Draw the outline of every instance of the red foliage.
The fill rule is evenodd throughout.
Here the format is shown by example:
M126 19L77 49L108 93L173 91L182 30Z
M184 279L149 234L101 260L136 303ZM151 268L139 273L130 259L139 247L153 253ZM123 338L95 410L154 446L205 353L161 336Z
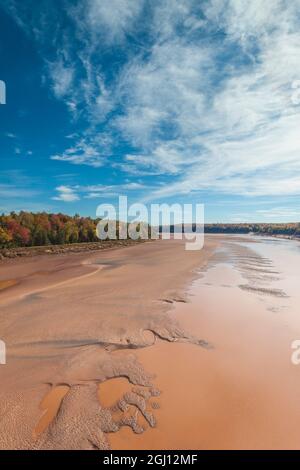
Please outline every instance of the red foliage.
M12 219L7 222L7 227L8 231L12 238L15 243L22 245L28 245L28 244L30 240L30 231L28 228L24 227L17 221L13 219Z

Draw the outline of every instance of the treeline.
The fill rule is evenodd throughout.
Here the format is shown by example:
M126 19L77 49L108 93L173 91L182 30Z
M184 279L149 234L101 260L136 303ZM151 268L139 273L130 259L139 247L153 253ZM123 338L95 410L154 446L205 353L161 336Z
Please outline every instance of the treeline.
M300 223L287 223L289 224L282 223L278 224L274 223L257 223L253 224L247 223L216 223L212 224L205 224L204 229L205 233L219 234L249 234L249 233L265 235L281 235L293 237L300 237ZM196 231L196 224L187 224L184 228L184 232L189 232ZM183 229L182 225L173 225L170 229L170 233L181 232ZM164 231L163 227L160 227L160 232ZM165 227L165 231L169 231L169 229Z
M278 224L259 223L251 224L247 223L229 224L215 223L217 224L205 224L205 233L214 233L245 234L252 233L266 235L282 235L294 237L300 237L300 223L290 223L286 224L282 223Z
M78 215L72 216L61 214L49 214L45 212L35 213L22 211L18 213L12 212L8 215L0 215L0 248L70 244L74 243L95 242L99 241L96 234L96 227L100 219L93 219L89 217L82 217ZM264 223L252 224L205 224L205 233L220 233L241 234L252 233L270 235L282 235L294 237L300 237L300 223L278 224L268 224ZM144 226L142 231L147 230Z
M71 244L77 243L98 242L100 241L96 233L96 227L101 218L92 219L91 217L71 216L60 213L56 214L48 213L44 212L36 213L22 211L18 213L12 212L8 215L4 214L0 215L0 248L7 248L24 247ZM116 221L116 233L109 232L113 240L119 239L119 234L121 230L126 233L128 225L120 221ZM138 239L148 237L150 230L147 225L138 222L136 230L138 234Z
M0 247L38 246L67 244L74 243L99 241L96 235L96 226L99 220L95 220L89 217L80 217L79 215L71 216L63 214L34 213L21 211L19 214L13 212L8 215L0 215Z

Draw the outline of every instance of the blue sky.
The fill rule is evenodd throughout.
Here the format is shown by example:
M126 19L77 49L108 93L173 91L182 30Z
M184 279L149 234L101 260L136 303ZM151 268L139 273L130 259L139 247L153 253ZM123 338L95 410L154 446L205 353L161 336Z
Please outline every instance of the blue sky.
M128 195L130 202L184 202L205 203L206 222L300 221L300 0L202 0L80 0L0 0L0 79L6 82L7 105L0 105L0 211L21 210L63 212L95 216L97 205L104 202L115 202L118 195Z

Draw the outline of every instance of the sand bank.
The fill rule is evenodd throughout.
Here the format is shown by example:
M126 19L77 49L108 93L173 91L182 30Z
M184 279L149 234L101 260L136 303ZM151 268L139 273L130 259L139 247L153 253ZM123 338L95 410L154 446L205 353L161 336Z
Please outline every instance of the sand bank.
M168 313L173 304L183 301L187 283L196 277L195 269L205 265L213 254L220 241L211 237L201 252L186 252L181 241L158 241L99 253L67 255L59 257L46 256L28 260L17 260L0 269L0 280L15 279L17 284L2 291L0 300L1 310L0 315L1 337L7 344L7 365L1 367L0 416L1 430L0 447L29 449L54 448L74 449L85 448L92 449L110 447L109 434L127 426L137 433L143 430L141 419L150 427L157 425L156 412L159 390L154 386L152 375L137 358L135 352L149 346L158 338L169 344L175 341L194 344L196 349L207 345L202 335L197 336L186 330ZM99 384L117 377L126 377L132 386L117 408L99 403ZM60 405L56 418L47 420L48 428L43 426L35 432L45 412L44 401L49 391L49 383L54 390L61 385L71 387ZM139 412L132 415L126 411L132 407Z
M18 284L2 291L0 323L8 351L8 364L0 369L2 387L0 393L1 448L52 449L190 449L258 449L299 448L298 427L300 420L300 369L291 362L291 342L300 338L299 249L297 242L232 236L207 236L204 251L187 253L180 241L157 242L84 257L80 256L54 260L49 265L49 258L35 260L36 264L12 265L6 279L16 279Z

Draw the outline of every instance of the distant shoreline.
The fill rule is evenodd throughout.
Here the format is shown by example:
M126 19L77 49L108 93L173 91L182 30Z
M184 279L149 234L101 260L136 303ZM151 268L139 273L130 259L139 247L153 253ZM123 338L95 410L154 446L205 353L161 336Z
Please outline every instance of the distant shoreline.
M134 240L129 239L125 240L111 240L95 242L86 242L58 245L49 245L25 247L18 247L4 248L0 249L0 262L18 258L29 258L44 255L57 255L61 254L90 252L131 246L139 243L153 241L151 240ZM265 237L269 237L288 240L300 240L300 235L271 234L262 232L231 232L227 231L221 232L217 232L205 231L205 234L210 235L245 235Z

